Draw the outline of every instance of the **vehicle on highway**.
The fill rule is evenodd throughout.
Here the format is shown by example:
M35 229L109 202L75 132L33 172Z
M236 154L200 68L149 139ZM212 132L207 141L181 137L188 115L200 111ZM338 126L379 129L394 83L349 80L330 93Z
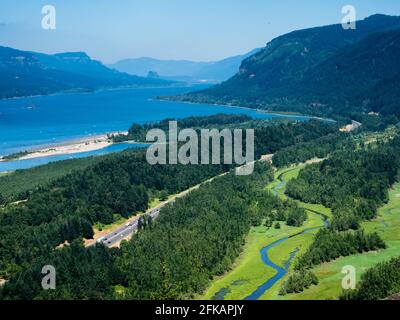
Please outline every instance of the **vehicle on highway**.
M97 243L101 243L106 240L103 236L101 239L100 237L97 241Z

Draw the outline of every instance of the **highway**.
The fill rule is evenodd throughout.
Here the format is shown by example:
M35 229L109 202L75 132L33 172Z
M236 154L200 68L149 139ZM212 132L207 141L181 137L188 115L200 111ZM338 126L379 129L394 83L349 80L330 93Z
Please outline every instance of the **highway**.
M123 240L128 238L138 231L138 225L139 217L133 221L127 222L123 225L113 230L93 243L92 243L87 247L93 246L97 244L103 244L107 247L111 248L117 246ZM183 197L192 191L200 187L202 184L210 182L216 178L227 174L229 172L225 172L216 177L214 177L191 188L182 192L171 199L162 203L155 208L152 209L145 213L148 215L154 220L158 217L162 208L168 204L172 203L178 198ZM273 155L265 155L260 161L271 161Z
M123 225L111 231L106 235L100 238L95 242L87 246L89 247L101 243L110 248L117 246L123 240L128 238L134 234L138 229L138 224L139 216L136 217L138 218L133 221L127 222ZM172 203L178 198L183 197L192 191L198 188L200 185L213 180L216 177L214 177L196 186L184 191L181 193L146 212L154 221L158 217L162 208L168 204ZM227 173L221 174L223 175Z
M130 222L129 222L115 230L103 237L97 240L98 241L94 244L101 243L110 248L114 246L122 240L126 239L127 238L136 232L137 232L138 228L138 220L139 222L138 218L137 220ZM147 213L153 220L157 218L159 215L161 209L166 203L154 209L149 213Z

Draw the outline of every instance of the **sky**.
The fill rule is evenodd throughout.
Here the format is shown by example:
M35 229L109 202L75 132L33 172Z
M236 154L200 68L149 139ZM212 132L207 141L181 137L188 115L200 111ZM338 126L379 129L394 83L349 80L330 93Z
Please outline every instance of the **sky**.
M328 24L340 23L343 17L342 6L352 5L356 8L357 19L363 19L371 14L380 13L400 16L400 0L212 0L40 0L0 0L0 45L19 49L49 53L72 51L84 51L92 57L105 63L113 63L124 58L150 57L175 60L184 59L198 61L212 61L247 52L255 48L262 47L275 37L294 30ZM46 5L53 5L56 9L56 30L46 30L42 29L42 8Z

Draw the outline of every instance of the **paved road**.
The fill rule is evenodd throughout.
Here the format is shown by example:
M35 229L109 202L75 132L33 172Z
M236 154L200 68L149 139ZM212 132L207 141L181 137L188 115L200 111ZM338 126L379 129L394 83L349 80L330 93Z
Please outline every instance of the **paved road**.
M97 240L97 241L94 245L98 243L101 243L108 247L112 247L119 242L127 238L136 232L137 232L138 228L138 220L134 220L136 221L129 222L115 230L103 237ZM159 215L161 208L167 204L163 204L163 205L154 209L149 213L148 213L151 217L152 219L156 219Z
M108 234L104 236L99 239L94 243L88 246L93 246L99 243L101 243L110 248L114 246L122 240L126 239L135 233L138 229L138 218L137 220L129 222L122 226L112 231ZM178 198L183 197L192 191L196 189L201 185L205 183L210 182L217 177L213 177L208 180L181 193L172 199L165 202L161 204L157 207L146 213L146 214L150 215L153 220L158 217L162 208L168 204L172 203ZM266 155L262 161L271 161L273 155ZM227 172L220 175L219 176L227 175Z
M113 230L108 234L102 237L88 247L98 244L96 243L101 243L110 248L116 245L122 240L126 239L135 233L138 229L138 218L137 220L129 222L118 228ZM167 205L172 203L178 198L183 197L193 190L198 188L202 183L185 191L184 191L175 197L163 203L147 212L145 213L148 215L154 220L159 216L161 209ZM207 181L211 181L213 178Z

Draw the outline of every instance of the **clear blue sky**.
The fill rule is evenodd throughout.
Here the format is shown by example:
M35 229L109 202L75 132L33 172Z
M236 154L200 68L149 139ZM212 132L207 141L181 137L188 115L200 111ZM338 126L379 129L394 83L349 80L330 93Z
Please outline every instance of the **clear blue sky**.
M400 0L214 0L27 0L0 0L0 44L26 50L31 50L51 53L67 51L85 51L91 56L106 63L111 63L119 59L146 56L169 59L214 60L246 52L257 47L262 47L273 38L284 33L297 29L340 22L342 17L341 8L345 5L350 4L356 7L358 20L377 12L400 16ZM41 28L42 5L53 4L57 10L57 31L46 31Z

